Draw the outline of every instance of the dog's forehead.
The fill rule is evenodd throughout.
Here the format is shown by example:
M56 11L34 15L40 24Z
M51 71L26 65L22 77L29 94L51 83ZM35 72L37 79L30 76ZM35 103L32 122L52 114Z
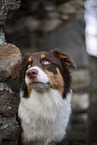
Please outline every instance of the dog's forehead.
M32 53L32 56L39 57L39 59L42 55L45 56L46 56L50 54L50 52L42 51L40 52Z
M40 51L42 52L31 53L28 58L28 60L30 63L33 59L35 61L38 60L47 58L51 59L54 59L54 54L52 52Z

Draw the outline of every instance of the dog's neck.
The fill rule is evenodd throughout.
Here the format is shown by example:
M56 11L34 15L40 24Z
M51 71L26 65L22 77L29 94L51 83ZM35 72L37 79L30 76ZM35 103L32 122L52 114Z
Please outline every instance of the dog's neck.
M42 93L35 90L32 90L30 94L29 98L23 98L23 94L21 90L20 96L21 94L21 99L20 103L24 105L25 107L26 108L32 111L32 110L36 112L37 116L40 116L44 118L46 117L46 119L55 119L56 117L55 115L58 113L54 113L58 111L56 110L60 110L61 107L64 106L64 102L62 97L57 91L53 89L50 89L46 92L44 92Z
M61 95L60 96L59 92L53 89L49 89L48 92L41 93L34 90L31 91L29 98L23 98L23 94L21 90L20 96L21 94L21 99L20 103L24 105L26 109L27 108L29 110L31 110L31 112L36 110L37 116L40 116L44 118L46 117L47 120L47 118L50 119L55 119L56 117L55 115L58 113L54 113L60 110L64 105L65 98L64 100ZM68 94L69 95L71 96L72 95ZM67 98L68 100L68 95Z
M49 89L46 91L37 91L33 89L31 91L28 98L24 98L23 95L24 94L23 91L20 91L20 93L21 101L26 100L27 100L27 99L32 101L33 103L33 100L38 102L41 103L45 103L43 104L47 106L47 103L52 103L52 101L56 101L54 103L64 102L63 101L63 99L60 93L56 90L49 88L51 89Z

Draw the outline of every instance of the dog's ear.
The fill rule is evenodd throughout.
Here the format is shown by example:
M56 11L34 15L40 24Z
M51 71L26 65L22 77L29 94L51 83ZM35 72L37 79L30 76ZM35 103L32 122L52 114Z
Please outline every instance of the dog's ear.
M30 55L26 54L21 61L20 61L15 65L13 67L11 73L12 79L19 79L20 80L25 77L25 73L27 66L28 62L28 58L29 56Z
M75 68L76 68L76 65L74 61L70 56L68 53L63 53L55 49L51 51L56 55L54 56L58 57L63 65L65 64L67 67L72 68L70 67Z
M12 79L19 79L19 75L21 66L22 61L20 61L12 67L11 74Z

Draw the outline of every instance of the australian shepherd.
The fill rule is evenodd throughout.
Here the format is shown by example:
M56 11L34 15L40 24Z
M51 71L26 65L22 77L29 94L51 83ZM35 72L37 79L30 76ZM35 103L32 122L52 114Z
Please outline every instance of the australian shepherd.
M20 102L18 110L18 115L21 121L22 132L21 135L21 141L19 141L19 145L55 145L56 143L61 141L64 137L66 133L66 129L69 119L71 112L71 106L70 104L72 91L71 90L71 82L72 78L70 70L71 66L75 68L75 63L67 53L63 53L56 50L51 50L53 51L47 52L43 51L41 52L26 54L21 62L20 62L14 67L12 72L12 76L14 79L18 77L20 81Z

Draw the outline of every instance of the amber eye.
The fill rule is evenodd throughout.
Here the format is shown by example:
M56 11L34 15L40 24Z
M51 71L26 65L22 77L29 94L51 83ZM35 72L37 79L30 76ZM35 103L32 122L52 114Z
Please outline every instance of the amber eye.
M51 62L47 60L43 60L42 64L43 62L43 65L45 65L51 64Z

